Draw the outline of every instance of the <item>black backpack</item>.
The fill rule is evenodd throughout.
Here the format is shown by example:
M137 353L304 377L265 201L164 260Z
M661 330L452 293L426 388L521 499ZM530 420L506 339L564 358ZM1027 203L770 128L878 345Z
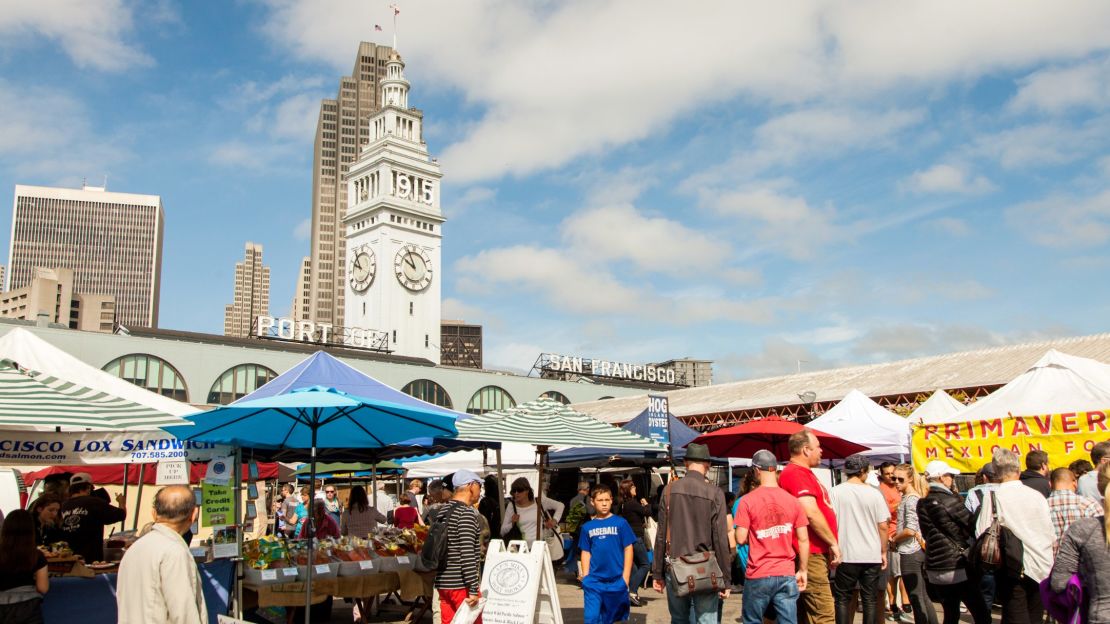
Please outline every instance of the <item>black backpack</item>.
M426 572L439 571L446 565L449 537L449 521L457 506L449 503L449 508L445 513L441 514L439 519L432 523L421 550L419 562L421 570Z

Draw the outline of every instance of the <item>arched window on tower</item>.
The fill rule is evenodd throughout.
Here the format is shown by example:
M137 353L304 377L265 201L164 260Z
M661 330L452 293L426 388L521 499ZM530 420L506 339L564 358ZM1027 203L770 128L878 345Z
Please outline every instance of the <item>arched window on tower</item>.
M512 396L506 391L499 387L490 385L482 388L475 393L471 398L466 411L471 414L482 414L486 412L493 411L515 407L516 403Z
M188 402L188 392L183 377L170 363L156 356L145 354L129 354L115 359L104 366L103 370L140 387L173 399L184 402Z

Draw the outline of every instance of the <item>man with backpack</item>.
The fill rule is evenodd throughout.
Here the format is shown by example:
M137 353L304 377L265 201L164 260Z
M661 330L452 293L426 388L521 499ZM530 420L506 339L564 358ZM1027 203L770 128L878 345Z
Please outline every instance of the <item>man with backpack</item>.
M480 597L480 522L478 513L474 507L481 495L482 481L473 471L463 469L454 473L452 480L454 493L450 500L438 509L421 555L422 563L426 569L436 570L435 586L439 593L441 624L449 624L453 621L455 613L464 602L472 606L476 605Z

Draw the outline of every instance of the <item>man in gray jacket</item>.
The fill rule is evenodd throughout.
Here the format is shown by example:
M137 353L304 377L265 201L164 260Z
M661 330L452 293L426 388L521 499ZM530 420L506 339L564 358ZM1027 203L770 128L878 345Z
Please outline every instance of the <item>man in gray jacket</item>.
M718 601L729 597L731 582L730 572L732 551L728 539L727 512L722 491L706 478L710 463L709 449L703 444L689 444L686 449L685 463L686 475L670 483L664 491L660 506L659 526L654 547L653 588L660 593L666 591L672 624L717 624ZM713 551L722 573L723 591L696 594L680 597L675 594L665 562L669 558L693 554L702 551Z
M156 495L153 512L155 523L149 533L140 538L127 551L120 565L117 586L118 623L123 624L149 624L164 623L187 624L207 624L208 618L199 571L188 546L182 538L196 518L197 510L193 493L188 486L174 485L161 489Z

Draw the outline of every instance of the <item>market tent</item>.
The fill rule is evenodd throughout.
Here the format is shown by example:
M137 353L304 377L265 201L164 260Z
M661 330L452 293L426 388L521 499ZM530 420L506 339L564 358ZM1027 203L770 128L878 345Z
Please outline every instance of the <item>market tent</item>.
M1110 404L1110 366L1094 360L1071 355L1050 349L1046 354L1024 373L994 392L941 421L948 423L974 421L1005 417L1009 415L1024 416L1082 411L1107 408Z
M406 470L406 476L412 478L425 478L449 475L461 469L469 469L482 476L496 472L496 463L492 454L481 450L467 450L430 456L426 455L399 460ZM501 447L501 467L512 470L526 468L534 470L536 455L535 447L531 444L513 443L503 443Z
M802 424L791 420L785 420L776 416L770 416L723 428L698 436L695 441L708 447L710 453L715 456L734 458L751 458L758 450L769 450L781 461L787 461L790 457L788 446L789 438L804 428ZM843 459L852 454L865 452L869 449L862 445L848 441L815 428L814 432L820 443L824 459Z
M570 466L593 465L618 461L644 462L650 460L668 461L667 454L650 451L638 451L611 448L587 447L564 449L551 453L548 458L549 463L556 466ZM680 462L685 455L685 447L700 434L688 426L672 414L668 413L670 438L675 460ZM646 409L621 428L645 437L649 437L648 409Z
M910 422L916 424L920 423L929 424L943 422L949 417L963 409L965 405L952 397L942 389L937 389L932 395L915 410L909 417Z
M875 460L905 461L909 458L910 448L910 425L908 420L882 407L858 390L852 390L835 406L819 417L808 423L809 427L867 447L871 450L861 453Z
M356 477L371 477L375 474L396 474L404 471L404 467L398 463L390 461L384 461L376 464L359 462L338 462L318 463L316 467L316 479L322 479ZM311 464L304 464L297 467L293 473L298 479L302 477L306 480L311 471Z
M180 417L125 399L45 374L23 368L11 359L0 360L0 426L10 429L26 429L37 431L102 429L117 430L153 429L157 427L186 423Z
M161 413L182 416L197 411L191 406L147 390L86 363L22 328L14 328L0 338L0 359L9 359L18 363L21 367L89 388L154 409Z
M123 484L125 476L129 485L137 485L142 477L145 485L156 485L156 471L124 471L125 464L106 464L104 465L92 465L54 466L31 472L23 473L24 480L29 484L53 475L71 475L78 472L90 473L96 485L116 485ZM290 475L291 471L276 463L266 462L258 462L258 478L262 480L277 479ZM199 483L205 476L207 469L207 462L190 462L190 483ZM242 476L243 482L249 479L249 467L244 464Z

